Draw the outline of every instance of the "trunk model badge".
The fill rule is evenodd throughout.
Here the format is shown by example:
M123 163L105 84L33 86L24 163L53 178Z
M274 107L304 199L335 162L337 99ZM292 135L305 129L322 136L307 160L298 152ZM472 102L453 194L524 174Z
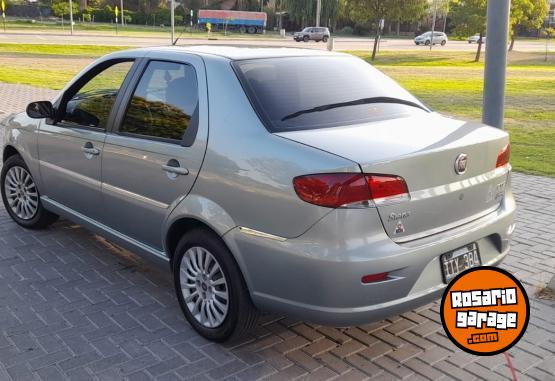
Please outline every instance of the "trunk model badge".
M461 153L456 158L454 167L457 174L461 175L465 173L467 168L467 164L468 156L467 154Z
M395 229L394 234L400 234L405 232L405 229L403 223L400 221L398 221L395 226Z

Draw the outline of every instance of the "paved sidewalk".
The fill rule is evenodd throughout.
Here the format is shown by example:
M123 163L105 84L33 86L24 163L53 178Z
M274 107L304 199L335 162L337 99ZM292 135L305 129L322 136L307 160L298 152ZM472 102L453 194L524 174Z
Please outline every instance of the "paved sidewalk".
M4 209L0 205L0 380L30 380L147 379L168 380L192 378L199 380L313 379L318 380L406 379L459 380L483 379L494 380L512 378L504 356L478 357L462 353L446 337L440 323L438 302L377 323L346 329L329 328L275 316L265 316L250 336L241 342L223 345L211 343L196 335L181 315L172 287L170 274L152 270L147 262L76 225L62 220L43 232L25 230L11 221ZM519 206L512 251L503 266L517 276L526 285L531 303L531 319L525 337L509 352L519 380L555 380L555 301L539 299L535 294L555 275L555 179L514 174L513 185ZM48 99L53 93L26 86L0 84L0 110L8 112L23 108L30 99Z

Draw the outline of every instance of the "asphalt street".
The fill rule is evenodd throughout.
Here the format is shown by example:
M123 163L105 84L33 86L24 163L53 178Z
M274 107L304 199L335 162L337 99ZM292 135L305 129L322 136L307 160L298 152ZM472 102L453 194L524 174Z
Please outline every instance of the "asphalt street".
M166 38L160 37L141 37L119 36L107 34L79 32L70 37L68 32L64 33L58 31L54 33L36 32L9 32L5 34L0 34L0 43L37 44L75 44L140 46L157 46L170 44L170 34ZM190 38L185 35L178 41L178 45L220 44L233 45L304 47L302 48L326 49L326 44L312 41L307 43L294 41L290 35L286 39L272 38L226 38L220 39ZM335 39L335 50L368 50L372 47L373 39L369 38L339 37ZM383 39L380 44L380 50L420 50L427 51L429 47L415 45L412 39ZM545 42L541 40L516 40L514 50L525 52L537 52L545 50ZM432 48L441 51L473 51L477 48L475 44L469 44L465 41L450 41L444 46L437 45Z

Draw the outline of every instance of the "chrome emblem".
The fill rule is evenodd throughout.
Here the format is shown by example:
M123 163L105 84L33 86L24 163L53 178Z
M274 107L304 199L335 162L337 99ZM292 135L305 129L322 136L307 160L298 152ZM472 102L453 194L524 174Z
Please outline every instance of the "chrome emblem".
M461 153L456 158L454 167L457 174L461 175L465 173L467 168L467 164L468 158L467 154Z

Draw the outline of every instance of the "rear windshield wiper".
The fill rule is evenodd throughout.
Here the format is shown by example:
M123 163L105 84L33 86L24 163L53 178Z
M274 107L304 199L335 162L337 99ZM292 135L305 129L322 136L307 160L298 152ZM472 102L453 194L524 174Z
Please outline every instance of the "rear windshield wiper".
M410 101L402 99L387 97L371 97L369 98L363 98L351 101L329 104L316 107L295 112L286 116L281 119L281 121L284 121L295 118L304 114L319 112L342 107L360 105L376 103L383 103L400 104L409 106L419 108L427 112L431 112L427 108L417 103Z

